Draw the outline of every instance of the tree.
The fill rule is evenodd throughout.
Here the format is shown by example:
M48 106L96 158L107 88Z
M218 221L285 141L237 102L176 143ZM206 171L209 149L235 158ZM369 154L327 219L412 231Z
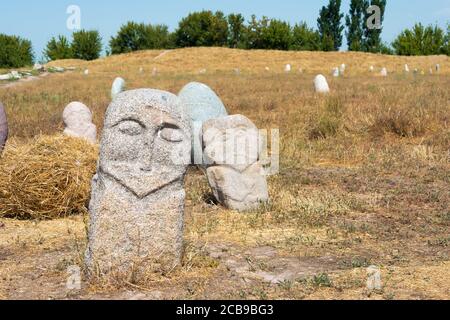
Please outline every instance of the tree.
M219 11L214 14L210 11L202 11L189 14L189 15L181 20L178 28L175 33L175 37L176 45L180 47L211 46L222 46L227 45L228 39L228 22L223 13Z
M345 15L340 13L341 4L341 0L329 0L329 5L321 8L318 20L318 27L322 42L322 50L326 51L330 51L332 50L337 51L342 45L342 41L343 37L342 34L344 27L341 23L341 21L344 16Z
M228 43L229 47L234 48L240 48L244 46L245 38L245 21L244 17L240 14L230 14L228 17L229 33L228 31L229 36Z
M349 12L349 15L346 16L346 21L347 31L346 33L348 48L351 51L362 51L364 47L364 42L363 40L365 20L366 10L365 3L366 5L366 0L351 0Z
M262 49L288 50L290 46L292 41L291 35L291 29L290 25L286 22L280 20L272 19L266 27L262 29L261 39L262 45Z
M447 33L445 38L444 45L442 51L443 54L450 55L450 22L447 26Z
M138 24L134 22L128 22L124 25L122 25L116 36L111 38L109 43L111 54L117 54L130 52L140 50L142 50L144 46L144 24Z
M71 59L73 56L71 45L69 41L65 36L59 35L58 38L52 37L50 41L48 42L45 50L44 51L44 55L46 59L51 60Z
M117 54L149 49L164 49L170 47L170 34L166 25L154 25L141 23L139 24L133 22L129 22L121 27L116 37L112 37L109 43L112 54Z
M247 34L246 45L246 49L260 49L264 48L263 34L264 30L268 27L270 20L264 15L259 21L254 14L248 24L246 34Z
M19 37L15 36L9 36L4 34L0 34L0 67L5 68L18 68L33 64L34 55L33 54L31 41L23 39Z
M386 0L365 0L366 14L365 12L364 35L364 50L368 52L380 52L382 48L382 43L381 36L383 29L382 25L384 21L384 18L386 6ZM373 13L368 10L370 6L376 6L380 9L379 14L380 12L379 22L380 24L378 28L373 28L368 22L372 17Z
M227 46L228 44L229 31L228 22L226 17L223 12L217 11L212 18L211 30L209 35L210 41L212 46Z
M91 31L81 30L73 33L72 50L74 58L78 59L87 60L94 60L99 58L102 50L102 40L98 32L99 31Z
M320 50L321 46L321 41L319 32L309 28L305 21L301 23L295 25L292 30L292 41L290 47L291 50L298 50L313 51Z
M406 55L410 56L423 55L431 55L445 53L446 41L446 37L443 30L437 26L430 25L426 27L419 23L414 26L411 30L407 29L402 32L394 41L392 45L398 55Z
M381 43L379 48L379 52L382 54L387 55L394 55L395 53L393 49L389 44L385 43Z
M149 49L164 49L173 48L174 44L172 40L171 34L167 25L147 25L146 29L147 41Z

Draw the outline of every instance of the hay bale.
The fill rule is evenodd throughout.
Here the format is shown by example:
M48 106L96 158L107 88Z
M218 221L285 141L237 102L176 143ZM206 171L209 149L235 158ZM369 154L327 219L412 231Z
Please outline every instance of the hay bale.
M0 217L23 219L52 219L86 212L86 204L90 196L91 180L96 170L96 164L98 156L98 147L82 139L75 138L62 135L54 136L39 136L26 143L13 140L9 142L0 161Z

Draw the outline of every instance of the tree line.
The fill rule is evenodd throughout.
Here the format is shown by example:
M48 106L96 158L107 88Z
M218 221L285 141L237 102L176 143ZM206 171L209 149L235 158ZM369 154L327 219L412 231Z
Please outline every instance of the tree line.
M214 12L206 10L192 13L182 19L174 32L170 32L167 25L128 22L122 26L115 36L110 39L106 50L107 54L118 54L150 49L168 49L188 47L210 46L249 49L299 50L314 51L337 51L342 47L345 34L349 51L356 51L404 55L416 55L449 54L450 24L445 31L437 26L424 26L418 22L412 29L404 29L391 44L383 43L381 36L386 9L386 0L351 0L348 14L344 15L341 10L342 0L329 0L328 4L320 9L316 29L308 26L306 22L300 22L293 25L278 19L271 19L265 16L259 18L254 15L247 22L242 14L236 13L226 15L220 11ZM63 36L54 37L48 42L43 54L46 60L53 60L74 58L88 60L98 59L103 49L100 34L94 30L83 30L73 33L71 41ZM33 60L31 42L20 38L0 35L0 66L17 67ZM373 17L372 6L379 8L377 20L379 24L375 29L368 23ZM6 52L18 52L13 54Z

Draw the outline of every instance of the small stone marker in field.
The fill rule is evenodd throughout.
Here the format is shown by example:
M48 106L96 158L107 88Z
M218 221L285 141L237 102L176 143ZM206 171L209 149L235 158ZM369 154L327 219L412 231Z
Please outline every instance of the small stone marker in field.
M405 64L404 69L405 72L407 73L411 72L410 71L408 64Z
M320 74L315 77L314 82L315 91L318 93L329 93L330 91L330 89L326 79L323 75Z
M374 65L370 66L369 71L372 72L374 71L374 66L372 66Z
M338 69L337 67L333 69L333 77L338 77L340 76L340 72L339 67Z
M45 67L42 65L38 63L36 63L35 65L34 63L33 70L36 71L43 72L45 71Z
M255 209L263 203L267 202L269 197L267 183L263 168L259 161L260 153L263 145L257 127L247 118L241 115L234 115L206 121L203 125L203 142L205 163L207 167L207 177L215 197L221 204L230 209L240 211L245 211Z
M388 72L386 68L382 68L380 74L382 77L386 77L388 76Z
M207 72L207 70L205 69L201 69L199 72L199 74L206 74Z
M65 72L65 69L62 67L55 66L57 67L53 67L49 68L49 71L52 71L57 73L61 73Z
M182 89L178 95L181 102L181 106L185 113L191 121L192 137L192 160L193 164L199 165L203 164L201 136L202 127L204 122L208 120L223 117L229 115L222 101L212 89L203 83L191 82Z
M239 68L235 68L234 71L234 72L236 75L240 75L240 73L241 73Z
M266 72L267 71L270 71L270 68L269 67L265 67Z
M87 75L85 76L89 75L89 70L87 69L84 70L84 75Z
M139 73L141 73L141 75L144 71L143 67L140 67L139 69Z
M120 77L119 77L115 79L112 85L111 92L111 97L113 101L117 95L122 92L125 91L126 87L126 83L124 79Z
M11 74L11 79L15 79L17 80L22 78L22 75L17 71L11 71L10 76Z
M436 72L440 72L440 64L436 64L435 68L436 70Z
M433 70L431 67L429 70L429 74L432 75L433 74Z
M18 80L32 76L32 73L28 71L21 71L23 72L15 71L11 71L11 72L6 74L0 75L0 80L4 80L2 81L9 80Z
M6 74L0 75L0 80L10 80L12 77L10 73Z
M8 138L8 125L6 112L4 107L2 103L0 101L0 156Z
M287 73L291 72L292 67L290 66L292 65L288 64L285 66L285 72Z
M96 126L92 122L92 114L90 110L87 106L80 102L72 102L67 105L63 113L63 119L65 126L64 134L71 136L85 139L94 144L97 142L97 130Z
M85 258L87 268L92 274L129 276L133 274L138 278L156 270L169 271L181 263L183 247L184 212L185 204L184 178L189 164L191 143L190 131L190 123L182 109L178 97L168 92L148 89L121 92L109 106L105 118L105 123L100 145L100 154L97 173L92 182L91 200L89 205L90 223L87 248Z
M340 69L339 67L339 72L342 74L344 74L346 70L346 65L345 64L341 64Z

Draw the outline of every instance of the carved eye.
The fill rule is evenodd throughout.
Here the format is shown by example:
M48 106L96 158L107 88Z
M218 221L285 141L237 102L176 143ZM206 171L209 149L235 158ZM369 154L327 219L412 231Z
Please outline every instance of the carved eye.
M144 130L143 126L139 123L133 120L128 120L121 122L118 126L119 131L125 135L134 136L140 135L143 131Z
M172 125L166 125L161 128L160 129L158 133L159 137L169 142L179 142L183 141L183 134L181 130L176 126Z

